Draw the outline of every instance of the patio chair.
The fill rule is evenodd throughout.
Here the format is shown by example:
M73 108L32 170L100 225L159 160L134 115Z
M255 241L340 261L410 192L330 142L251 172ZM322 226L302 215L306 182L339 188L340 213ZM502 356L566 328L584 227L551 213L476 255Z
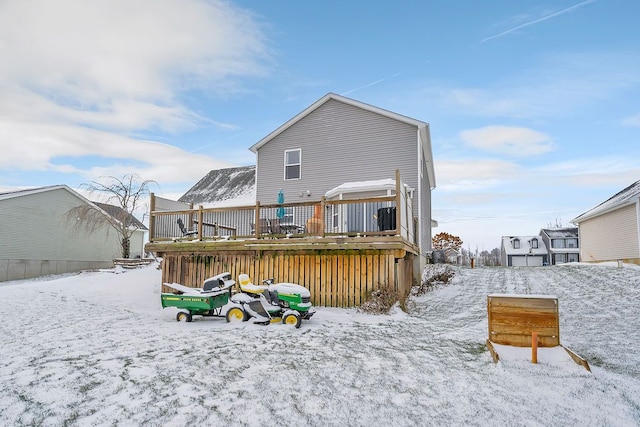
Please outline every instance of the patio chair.
M282 233L280 225L280 218L270 219L270 230L272 234L280 234Z
M193 229L187 229L182 219L183 218L178 218L177 221L176 221L182 233L183 237L188 236L196 235L197 234L197 230Z
M260 218L260 234L270 234L272 233L271 228L271 224L269 220L269 219L264 218ZM255 223L251 222L250 225L251 230L251 234L255 234L256 230L255 229Z

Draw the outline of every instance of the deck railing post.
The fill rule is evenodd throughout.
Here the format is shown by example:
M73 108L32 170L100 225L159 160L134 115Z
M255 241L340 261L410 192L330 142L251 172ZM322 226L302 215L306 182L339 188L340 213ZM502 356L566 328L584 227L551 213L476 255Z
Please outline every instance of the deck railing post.
M260 235L260 202L256 200L256 205L254 217L254 234L257 239Z
M203 206L199 204L198 213L198 238L201 242L203 239Z
M402 186L401 183L400 170L396 169L395 173L396 189L396 225L395 223L396 231L396 235L401 235L402 233L401 227L402 227L402 195L401 190Z
M326 226L324 225L326 224L325 219L326 215L325 214L326 198L323 194L320 201L321 209L321 219L323 226L321 230L321 237L325 237Z
M153 243L155 236L155 216L154 212L156 208L155 194L152 191L150 194L150 204L149 227L149 241Z

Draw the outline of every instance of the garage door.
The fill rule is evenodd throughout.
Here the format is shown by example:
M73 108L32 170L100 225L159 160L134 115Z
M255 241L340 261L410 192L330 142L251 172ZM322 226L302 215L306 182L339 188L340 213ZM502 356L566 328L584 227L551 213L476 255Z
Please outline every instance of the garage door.
M513 256L512 259L512 266L543 266L543 257L539 256L526 256L528 257L520 256Z

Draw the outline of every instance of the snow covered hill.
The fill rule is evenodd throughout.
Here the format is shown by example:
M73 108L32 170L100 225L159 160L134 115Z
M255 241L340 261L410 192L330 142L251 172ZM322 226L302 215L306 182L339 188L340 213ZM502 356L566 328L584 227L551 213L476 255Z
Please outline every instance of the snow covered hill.
M318 307L318 313L298 330L284 325L228 324L220 318L198 318L192 323L176 323L174 310L160 308L160 272L153 266L136 270L113 270L0 284L0 384L0 425L99 426L105 425L356 426L459 426L463 425L502 426L640 426L640 267L574 264L552 267L457 269L452 283L409 301L410 314L397 311L390 315L370 315L351 310ZM494 293L552 294L559 297L561 342L588 360L593 372L543 355L535 366L524 357L510 357L494 365L484 343L487 336L486 295Z

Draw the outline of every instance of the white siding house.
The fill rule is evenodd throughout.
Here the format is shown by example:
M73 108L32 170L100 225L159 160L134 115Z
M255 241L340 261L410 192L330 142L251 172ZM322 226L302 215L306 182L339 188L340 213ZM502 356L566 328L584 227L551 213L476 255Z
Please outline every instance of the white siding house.
M509 267L527 266L527 267L548 265L548 252L545 244L541 236L503 236L501 244L501 260L502 266Z
M597 206L570 221L578 226L580 243L580 260L588 262L616 261L620 260L640 264L640 181L637 181Z
M107 215L102 209L65 185L59 185L0 194L0 281L15 280L51 274L57 274L95 268L113 267L113 259L121 256L120 238L117 232L109 226L99 227L90 233L67 214L71 209L86 204ZM137 230L131 238L131 257L143 256L144 230Z

